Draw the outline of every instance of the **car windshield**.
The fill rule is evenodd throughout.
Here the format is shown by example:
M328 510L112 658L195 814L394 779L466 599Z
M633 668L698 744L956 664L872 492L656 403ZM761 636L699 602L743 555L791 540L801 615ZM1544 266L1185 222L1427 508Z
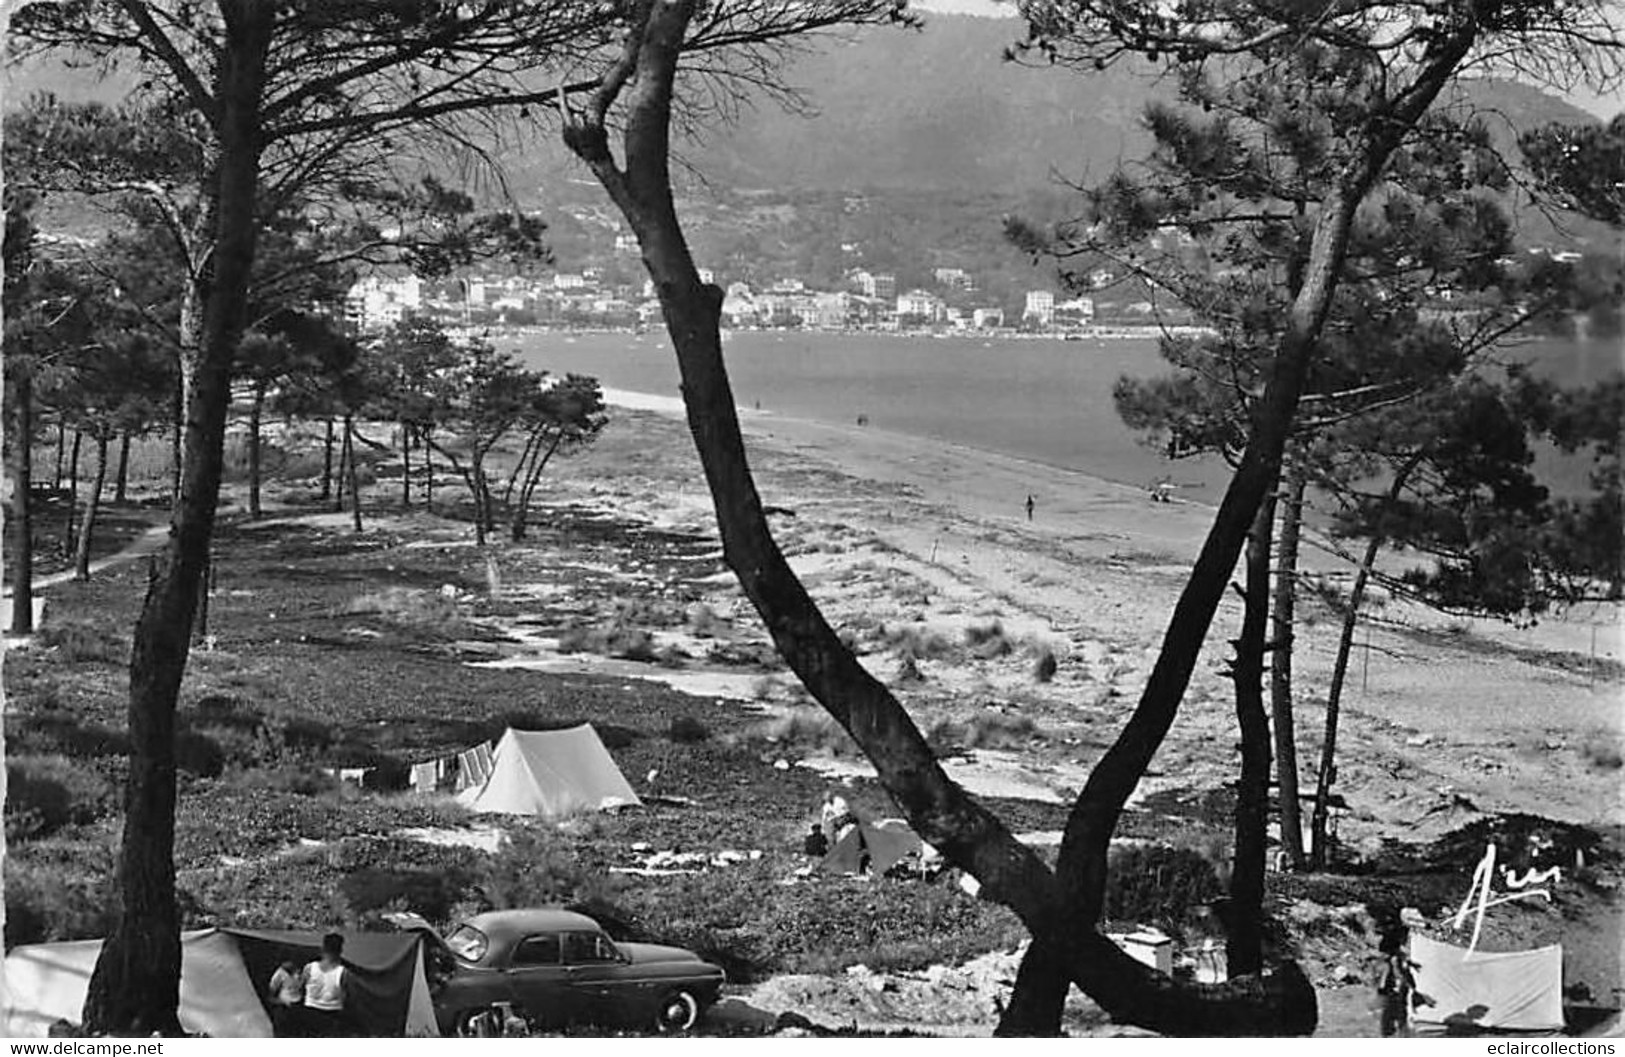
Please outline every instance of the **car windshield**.
M470 962L476 962L482 959L488 950L488 939L484 933L467 924L460 926L447 937L445 942L448 949L460 959Z

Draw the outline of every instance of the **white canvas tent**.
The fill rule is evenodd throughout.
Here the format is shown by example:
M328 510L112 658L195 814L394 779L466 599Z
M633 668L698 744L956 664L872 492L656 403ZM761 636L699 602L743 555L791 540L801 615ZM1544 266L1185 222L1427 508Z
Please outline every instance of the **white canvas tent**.
M533 732L508 729L494 750L491 774L481 786L464 791L457 799L476 812L558 817L580 811L594 811L623 806L642 806L590 723L567 729Z
M1529 1031L1555 1031L1564 1028L1562 1000L1562 947L1557 945L1524 951L1500 953L1470 951L1413 933L1409 957L1418 965L1414 972L1417 992L1431 1001L1414 1009L1412 1019L1415 1024L1436 1026L1444 1030Z
M187 1033L215 1037L271 1037L271 1024L245 968L234 940L228 934L213 929L183 934L179 1016ZM6 991L5 1032L8 1037L46 1037L53 1022L79 1023L90 978L102 946L102 940L81 941L19 946L6 955L4 965Z
M299 961L314 957L320 942L319 933L259 932L210 929L183 933L179 1018L186 1033L217 1038L271 1038L273 1028L254 981L268 982L274 965L284 959ZM409 934L347 934L345 962L353 971L358 1024L370 1035L436 1036L438 1032L424 969L424 936ZM58 1020L78 1024L102 940L16 946L4 959L3 1034L14 1038L45 1037Z

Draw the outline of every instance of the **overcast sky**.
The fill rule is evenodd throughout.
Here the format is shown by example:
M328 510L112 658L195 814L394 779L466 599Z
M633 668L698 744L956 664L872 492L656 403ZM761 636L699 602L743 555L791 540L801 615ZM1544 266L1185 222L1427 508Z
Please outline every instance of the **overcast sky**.
M927 11L937 11L989 16L1012 17L1015 13L1014 3L1009 0L911 0L912 6ZM1611 118L1625 111L1625 89L1602 95L1587 90L1581 89L1562 95L1571 103L1603 118Z

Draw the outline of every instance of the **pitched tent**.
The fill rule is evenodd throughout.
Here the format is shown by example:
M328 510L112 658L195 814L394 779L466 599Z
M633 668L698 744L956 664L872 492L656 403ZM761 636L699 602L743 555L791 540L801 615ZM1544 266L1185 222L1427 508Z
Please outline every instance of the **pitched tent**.
M317 957L321 933L265 933L211 929L183 933L179 1015L182 1028L190 1034L221 1038L272 1037L272 1025L259 993L279 961L289 957L302 963ZM438 1034L423 968L425 937L420 934L347 934L345 957L355 998L351 1007L362 1031L373 1036L430 1036ZM4 1030L7 1037L45 1037L56 1021L80 1022L90 977L103 941L85 941L19 946L5 956Z
M569 729L533 732L508 729L495 748L491 773L484 783L459 795L458 799L475 812L557 817L584 810L599 810L621 806L642 806L640 801L589 723Z
M1418 966L1414 971L1417 992L1432 1001L1413 1010L1412 1020L1419 1025L1433 1025L1446 1030L1458 1029L1494 1031L1554 1031L1564 1028L1562 1000L1562 948L1556 945L1524 951L1506 953L1472 952L1413 933L1410 957Z
M871 823L862 821L851 827L821 861L820 868L831 873L853 874L861 873L864 867L864 856L868 857L868 868L876 875L884 875L891 867L911 854L923 852L924 842L900 819L887 819Z

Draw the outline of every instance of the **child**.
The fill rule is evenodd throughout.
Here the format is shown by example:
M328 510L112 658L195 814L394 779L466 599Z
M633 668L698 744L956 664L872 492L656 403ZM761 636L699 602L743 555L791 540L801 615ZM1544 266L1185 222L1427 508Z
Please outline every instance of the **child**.
M1379 977L1378 992L1381 1003L1381 1035L1386 1038L1396 1035L1409 1036L1408 1022L1411 997L1415 989L1415 980L1411 970L1413 963L1407 957L1408 931L1402 927L1384 933L1379 948L1384 957L1384 964Z
M301 1034L300 1014L303 1006L304 992L304 982L300 967L290 959L282 962L272 975L267 988L274 1036L279 1038L296 1037Z

